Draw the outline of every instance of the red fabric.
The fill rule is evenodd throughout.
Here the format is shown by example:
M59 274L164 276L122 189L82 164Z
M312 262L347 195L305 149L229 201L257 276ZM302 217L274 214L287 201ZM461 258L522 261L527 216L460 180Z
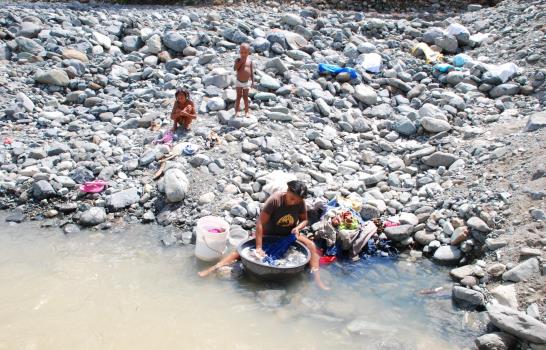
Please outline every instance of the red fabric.
M384 222L384 227L395 227L400 225L400 223L389 221L388 220Z
M336 261L337 260L336 256L321 256L319 260L320 265L327 265L332 263Z

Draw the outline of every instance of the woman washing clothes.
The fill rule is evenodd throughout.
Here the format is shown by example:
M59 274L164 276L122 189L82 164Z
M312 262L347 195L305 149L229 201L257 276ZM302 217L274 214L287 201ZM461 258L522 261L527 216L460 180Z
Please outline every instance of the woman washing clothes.
M262 244L264 235L274 235L285 236L290 234L294 234L297 240L305 245L311 253L310 265L310 269L318 286L323 289L328 289L323 283L320 278L319 267L319 258L314 242L300 233L300 230L307 226L307 213L304 199L307 195L307 189L306 185L299 181L289 181L287 191L280 191L273 194L268 198L256 224L256 253L261 256L265 257ZM199 276L203 277L207 276L219 268L223 266L229 265L240 259L238 252L233 252L220 260L217 264L205 270L199 272Z
M191 122L197 117L194 104L190 99L190 94L188 90L182 88L178 88L175 94L175 103L171 114L171 118L174 124L172 130L173 134L177 129L179 124L183 125L185 130L189 132Z

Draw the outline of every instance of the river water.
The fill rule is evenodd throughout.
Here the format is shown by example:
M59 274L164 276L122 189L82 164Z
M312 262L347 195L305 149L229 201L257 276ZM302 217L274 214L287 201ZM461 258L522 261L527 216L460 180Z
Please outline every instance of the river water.
M152 226L130 225L106 231L84 231L66 237L59 228L41 228L37 221L17 225L3 224L0 233L0 349L181 349L330 349L344 347L348 349L458 349L469 347L480 326L474 314L466 314L452 306L447 271L425 260L414 263L402 258L396 261L378 258L351 264L330 265L323 270L324 281L333 288L328 292L319 291L307 275L284 285L260 283L244 276L234 279L198 278L195 273L202 267L193 256L193 246L162 247L159 239L164 228ZM419 290L448 285L448 293L422 297Z

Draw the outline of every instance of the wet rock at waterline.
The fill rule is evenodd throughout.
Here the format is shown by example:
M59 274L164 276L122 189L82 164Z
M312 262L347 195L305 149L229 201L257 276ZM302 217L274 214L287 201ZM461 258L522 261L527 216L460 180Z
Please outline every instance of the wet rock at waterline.
M476 339L476 345L479 350L509 350L514 348L517 342L516 338L508 333L502 332L492 332L494 333L485 334L481 336Z
M107 217L106 213L104 209L100 207L92 207L81 214L79 219L79 223L84 226L95 226L103 223L106 221Z
M487 310L492 323L497 327L502 330L517 337L528 341L532 343L542 344L546 344L546 324L543 323L523 313L508 307L500 305L489 304L487 306Z

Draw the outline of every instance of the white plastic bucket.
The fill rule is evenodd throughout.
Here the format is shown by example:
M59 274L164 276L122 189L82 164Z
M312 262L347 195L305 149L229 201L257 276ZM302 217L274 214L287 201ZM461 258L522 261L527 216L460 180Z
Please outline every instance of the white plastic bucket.
M211 216L206 216L199 219L196 226L196 238L195 255L198 259L209 262L217 260L225 253L227 246L227 238L229 234L229 225L226 221L219 217Z
M249 233L245 230L239 227L238 228L231 230L228 236L228 240L230 248L232 249L236 249L239 244L244 241L248 239L249 235Z

